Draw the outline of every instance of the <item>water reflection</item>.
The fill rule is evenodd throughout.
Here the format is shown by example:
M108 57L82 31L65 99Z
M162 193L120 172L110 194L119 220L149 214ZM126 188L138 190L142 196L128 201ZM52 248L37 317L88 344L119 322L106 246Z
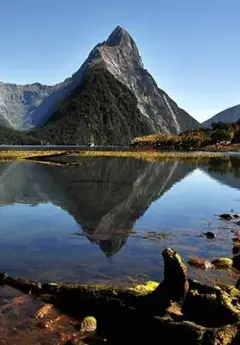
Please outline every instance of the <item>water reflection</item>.
M202 170L206 172L213 178L223 184L230 186L230 187L240 189L240 155L235 155L237 156L232 156L228 159L224 160L225 159L210 159L207 165L202 166Z
M232 249L231 232L220 228L221 224L216 224L216 214L227 212L233 207L238 214L239 186L239 158L235 157L225 161L168 161L156 163L133 159L111 158L82 158L80 166L58 166L24 162L0 163L0 270L13 270L9 273L36 279L75 281L88 281L96 277L100 279L113 279L141 273L149 274L151 279L159 279L159 261L161 257L161 250L166 246L172 246L181 252L186 259L190 255L197 255L209 257L231 255ZM142 239L138 233L152 230L160 232L167 231L170 235L157 242ZM199 236L203 230L207 230L209 225L211 230L217 231L217 240L213 242Z
M76 221L80 226L83 232L89 240L98 244L106 256L111 256L118 252L126 242L128 237L132 230L137 219L146 211L153 201L160 197L170 188L194 169L192 165L186 165L180 161L172 162L154 163L131 159L105 158L85 158L79 167L61 167L25 162L14 162L0 165L0 188L1 204L8 205L16 203L33 205L50 202L55 205L59 206L73 216Z

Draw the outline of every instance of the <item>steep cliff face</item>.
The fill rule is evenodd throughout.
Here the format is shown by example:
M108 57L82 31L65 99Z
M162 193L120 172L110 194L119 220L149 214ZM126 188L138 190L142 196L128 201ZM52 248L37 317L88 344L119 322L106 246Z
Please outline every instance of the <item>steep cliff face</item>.
M127 31L118 26L111 34L105 42L96 46L91 53L87 61L93 65L97 64L102 60L109 71L114 77L120 81L132 91L137 100L138 108L143 116L146 117L154 132L161 131L172 133L178 133L186 129L197 127L197 121L177 106L177 105L163 90L159 89L153 78L144 67L137 47L134 41Z
M69 98L62 103L59 109L51 118L47 124L33 134L35 136L47 143L62 144L70 144L74 143L85 144L89 144L93 142L99 145L107 145L109 144L122 145L131 143L133 137L140 135L145 135L152 132L151 126L145 117L143 117L137 106L137 100L133 93L125 86L113 77L110 72L105 69L94 67L91 71L87 71L83 77L82 81Z
M23 86L0 83L0 125L8 126L20 130L44 126L44 135L48 141L54 143L58 140L59 133L65 132L67 137L72 137L71 126L73 122L79 135L72 139L72 143L89 141L91 136L95 136L95 130L104 133L102 141L98 138L101 143L111 143L116 132L116 142L118 138L117 128L120 128L120 135L126 131L126 122L128 122L127 130L128 134L123 141L128 141L136 135L148 134L161 131L169 133L177 133L198 126L198 122L178 106L163 90L159 89L153 78L144 67L136 45L134 41L127 31L118 26L103 43L97 44L79 70L70 78L61 83L54 86L45 86L38 83ZM95 80L98 84L102 84L102 88L93 89L93 85L85 82L91 78ZM111 81L107 85L107 91L105 89L106 74ZM85 137L83 139L81 128L84 128ZM54 137L53 130L59 132ZM86 94L91 92L92 94L86 98ZM85 106L82 102L87 102L89 106ZM69 133L66 132L69 121ZM64 122L60 120L63 116L65 118ZM108 99L110 104L105 104ZM76 117L76 111L80 113Z
M240 105L236 105L236 106L229 108L217 114L211 118L201 124L204 127L210 128L212 123L217 122L222 122L229 123L238 122L236 121L240 120Z
M151 75L144 68L136 44L126 30L117 27L106 41L97 45L92 51L78 72L73 77L69 85L73 90L73 83L77 86L73 92L68 92L69 96L66 101L62 102L59 109L43 128L44 138L52 142L56 142L59 135L54 135L55 131L60 132L69 144L69 136L75 142L87 143L93 137L95 142L99 144L105 144L128 143L137 135L150 134L157 132L178 133L188 129L197 127L198 123L175 103L166 93L159 88ZM68 126L70 122L75 124L75 136ZM94 133L100 131L101 135ZM85 138L81 134L85 132ZM89 80L93 81L92 85Z

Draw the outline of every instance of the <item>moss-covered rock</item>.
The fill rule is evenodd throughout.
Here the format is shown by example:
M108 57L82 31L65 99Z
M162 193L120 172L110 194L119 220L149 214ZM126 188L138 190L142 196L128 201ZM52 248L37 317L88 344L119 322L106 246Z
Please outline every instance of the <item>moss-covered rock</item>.
M220 269L224 269L231 268L233 263L233 260L229 258L226 258L222 257L224 258L219 258L212 261L212 266L213 264L216 268Z
M91 332L95 332L97 328L97 320L92 316L87 316L81 321L80 326L80 332L82 333Z
M148 281L144 284L137 285L128 289L131 291L133 291L142 294L142 295L147 294L154 291L159 285L159 283L155 281Z

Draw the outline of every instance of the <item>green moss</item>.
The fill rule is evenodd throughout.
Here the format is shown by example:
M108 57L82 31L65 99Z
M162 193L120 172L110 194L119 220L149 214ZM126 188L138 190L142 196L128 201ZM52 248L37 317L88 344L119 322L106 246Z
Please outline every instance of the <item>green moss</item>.
M220 259L213 260L212 263L216 268L223 269L231 268L232 266L233 261L231 259L227 258L218 258Z
M135 287L129 288L130 291L134 291L134 292L142 294L146 294L151 292L155 290L159 285L159 283L154 281L148 281L144 284L136 285Z
M84 332L82 333L89 332L94 332L96 330L97 326L97 320L92 316L88 316L86 317L81 321L80 326L80 332Z

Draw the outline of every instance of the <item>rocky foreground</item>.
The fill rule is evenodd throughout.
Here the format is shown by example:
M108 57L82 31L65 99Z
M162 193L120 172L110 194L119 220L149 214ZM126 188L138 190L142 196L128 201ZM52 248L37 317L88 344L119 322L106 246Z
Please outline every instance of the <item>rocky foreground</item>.
M117 287L78 285L61 285L53 283L43 284L38 282L12 278L5 273L0 273L0 284L19 290L37 300L46 302L42 307L38 308L33 319L41 320L38 326L50 332L55 332L54 342L51 344L99 344L103 342L109 344L143 344L150 343L155 344L232 345L240 344L240 297L239 282L236 283L236 287L227 285L215 286L210 286L188 279L186 267L180 255L170 248L163 250L164 268L164 279L163 283L152 282L128 288L124 287ZM56 330L67 316L71 316L71 323L76 323L75 330L70 331L67 325L64 333L63 325L56 339ZM57 315L51 314L58 311Z

